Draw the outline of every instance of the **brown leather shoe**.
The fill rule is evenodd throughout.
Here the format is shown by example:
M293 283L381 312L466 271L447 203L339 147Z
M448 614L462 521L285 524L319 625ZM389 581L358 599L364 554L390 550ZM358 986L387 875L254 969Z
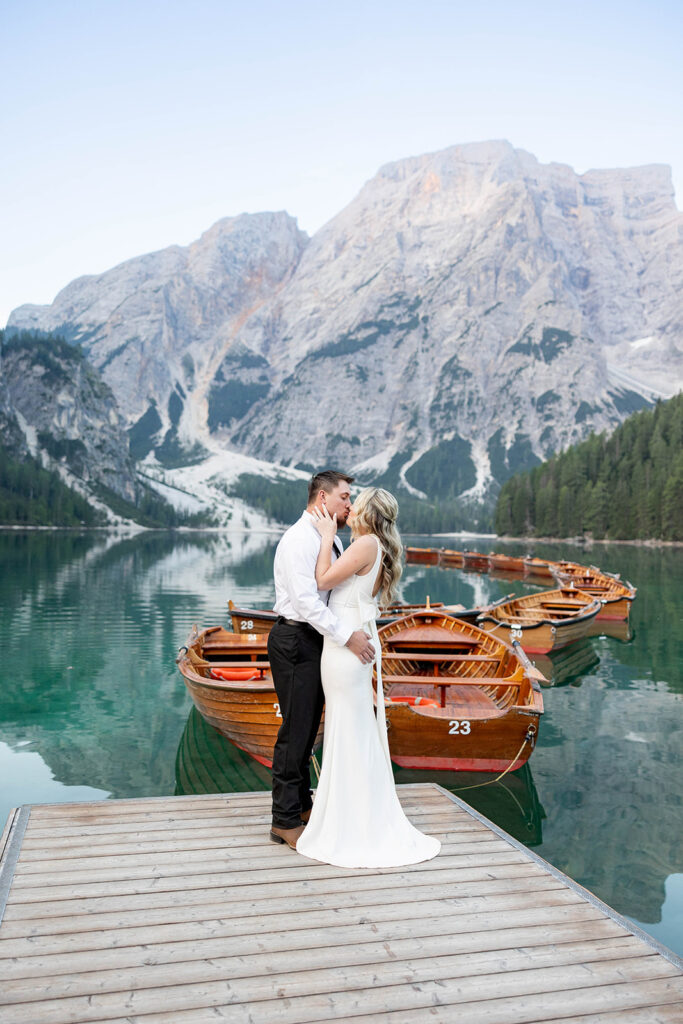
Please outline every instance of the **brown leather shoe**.
M310 818L311 814L312 808L308 808L307 810L301 812L300 816L303 823L307 824Z
M296 844L298 839L304 831L304 825L291 828L283 828L276 826L271 826L270 837L271 841L280 844L287 844L291 849L296 849Z

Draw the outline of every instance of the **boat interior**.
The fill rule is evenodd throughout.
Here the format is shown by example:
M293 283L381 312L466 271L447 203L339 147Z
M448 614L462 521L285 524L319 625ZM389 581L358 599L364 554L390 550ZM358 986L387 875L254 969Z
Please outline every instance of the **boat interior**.
M416 713L440 717L455 716L466 711L468 718L488 718L503 714L509 706L519 703L525 687L530 689L522 668L508 648L486 636L485 641L474 632L470 634L456 628L425 630L418 625L412 628L404 628L393 637L385 636L382 664L382 677L385 696L389 703L413 703L412 698L419 698L412 708Z

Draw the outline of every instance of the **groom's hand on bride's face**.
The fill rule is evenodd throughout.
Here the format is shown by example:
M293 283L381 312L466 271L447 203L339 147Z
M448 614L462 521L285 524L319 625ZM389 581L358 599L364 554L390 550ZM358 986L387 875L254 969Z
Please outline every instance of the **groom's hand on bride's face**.
M359 659L362 663L367 664L371 663L374 659L375 655L375 650L369 636L362 630L356 630L349 638L346 645Z

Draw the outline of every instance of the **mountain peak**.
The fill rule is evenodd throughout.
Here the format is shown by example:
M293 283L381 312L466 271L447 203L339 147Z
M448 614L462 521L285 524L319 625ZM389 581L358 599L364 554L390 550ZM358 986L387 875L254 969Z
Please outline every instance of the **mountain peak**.
M459 145L383 165L350 204L310 239L285 211L221 218L188 247L174 247L128 261L102 275L73 282L48 307L22 307L10 317L11 326L55 330L80 341L115 393L139 455L151 454L170 465L221 445L280 464L364 466L390 486L429 494L483 496L513 472L598 430L609 429L656 393L671 394L683 381L683 339L678 311L683 279L683 246L669 169L660 165L577 173L565 163L544 163L504 139Z

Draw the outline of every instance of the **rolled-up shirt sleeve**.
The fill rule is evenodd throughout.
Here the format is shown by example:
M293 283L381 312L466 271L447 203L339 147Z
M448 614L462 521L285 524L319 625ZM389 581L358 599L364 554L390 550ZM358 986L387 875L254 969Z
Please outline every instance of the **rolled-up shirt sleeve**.
M321 634L330 638L340 645L344 646L353 632L353 628L341 622L326 605L318 591L315 579L315 569L319 546L312 537L309 544L307 538L297 538L302 542L297 544L292 537L286 539L290 542L282 544L278 553L278 574L287 580L287 596L296 616L312 625Z

